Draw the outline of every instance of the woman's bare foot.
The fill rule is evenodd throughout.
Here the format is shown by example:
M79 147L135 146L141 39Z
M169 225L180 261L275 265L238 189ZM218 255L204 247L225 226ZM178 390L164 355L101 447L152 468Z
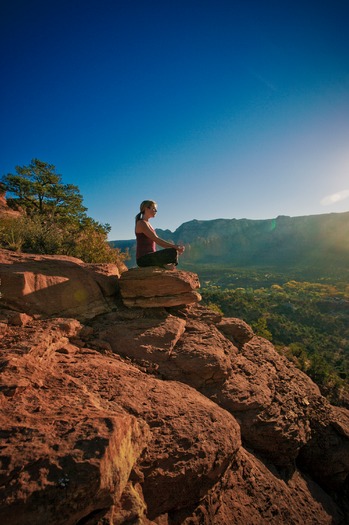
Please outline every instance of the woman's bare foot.
M172 263L167 264L163 265L163 268L169 270L174 270L176 267L176 265Z

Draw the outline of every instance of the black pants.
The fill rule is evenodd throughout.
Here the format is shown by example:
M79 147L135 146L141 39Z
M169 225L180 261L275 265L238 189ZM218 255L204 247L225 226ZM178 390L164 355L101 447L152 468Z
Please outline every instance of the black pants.
M173 264L178 265L178 251L174 248L167 248L158 251L147 254L137 259L137 264L139 267L158 266L162 267L167 264Z

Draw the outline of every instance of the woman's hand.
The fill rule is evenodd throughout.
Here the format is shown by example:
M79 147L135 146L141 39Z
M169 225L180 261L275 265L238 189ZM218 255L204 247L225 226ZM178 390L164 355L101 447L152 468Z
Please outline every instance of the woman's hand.
M181 245L177 245L177 247L176 248L180 255L181 254L185 251L185 246Z

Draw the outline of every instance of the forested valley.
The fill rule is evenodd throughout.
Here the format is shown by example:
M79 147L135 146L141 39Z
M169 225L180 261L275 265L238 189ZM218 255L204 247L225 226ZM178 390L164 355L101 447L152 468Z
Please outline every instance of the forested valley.
M349 286L348 275L345 271L329 273L325 276L301 269L278 272L273 269L250 268L246 269L211 267L207 265L196 269L200 279L203 304L221 313L226 317L238 317L250 324L256 334L271 341L279 353L283 354L314 380L331 403L349 407Z

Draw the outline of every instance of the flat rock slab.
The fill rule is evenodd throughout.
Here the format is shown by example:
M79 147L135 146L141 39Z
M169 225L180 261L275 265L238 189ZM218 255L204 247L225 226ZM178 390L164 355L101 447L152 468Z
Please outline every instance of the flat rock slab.
M0 250L0 273L2 306L15 311L32 315L73 317L84 320L109 311L114 307L120 272L114 264L88 264L76 258L65 256L39 255L13 252L5 250Z
M120 291L124 304L129 307L166 307L196 303L201 300L201 296L197 290L200 286L199 280L197 274L180 270L168 270L157 267L148 267L144 268L134 268L122 274L120 280Z

